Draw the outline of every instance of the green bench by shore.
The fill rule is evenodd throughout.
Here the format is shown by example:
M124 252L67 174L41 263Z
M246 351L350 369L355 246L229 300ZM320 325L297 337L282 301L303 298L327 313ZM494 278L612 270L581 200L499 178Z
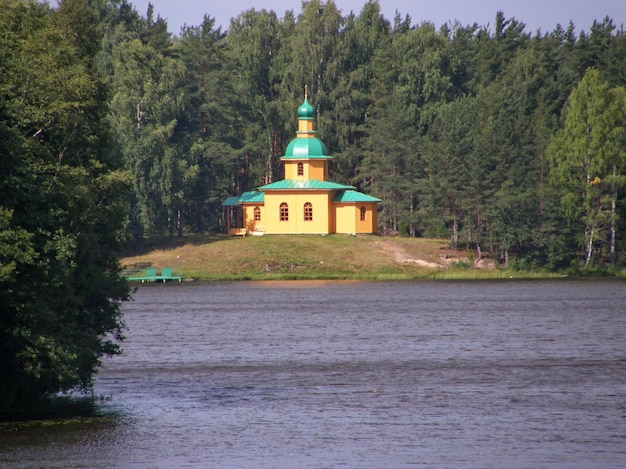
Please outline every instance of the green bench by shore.
M142 283L149 282L158 282L175 281L182 282L182 276L175 276L172 272L173 268L162 268L160 275L157 275L157 268L146 268L143 276L127 276L126 279L128 281L141 281Z

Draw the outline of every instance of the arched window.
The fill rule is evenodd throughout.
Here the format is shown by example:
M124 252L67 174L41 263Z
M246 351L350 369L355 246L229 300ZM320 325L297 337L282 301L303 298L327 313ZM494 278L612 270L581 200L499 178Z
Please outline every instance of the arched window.
M308 202L304 204L304 221L312 221L313 219L313 208L311 203L309 202Z
M366 221L366 208L364 207L360 207L360 221Z
M280 204L280 221L288 221L289 219L289 213L288 204L284 202Z
M254 221L256 222L261 221L261 211L259 207L255 207L254 210Z
M299 176L303 176L304 174L304 167L302 162L298 162L297 167L297 175Z

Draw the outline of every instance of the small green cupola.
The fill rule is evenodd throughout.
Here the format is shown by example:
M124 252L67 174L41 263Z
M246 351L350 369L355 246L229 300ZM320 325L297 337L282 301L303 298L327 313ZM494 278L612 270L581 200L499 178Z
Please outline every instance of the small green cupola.
M298 129L296 133L296 137L290 142L282 159L332 159L324 143L316 137L315 122L315 109L308 101L306 93L303 103L297 108L298 124Z
M315 111L313 107L308 101L307 97L305 97L304 102L299 106L297 114L299 119L314 120L314 115Z

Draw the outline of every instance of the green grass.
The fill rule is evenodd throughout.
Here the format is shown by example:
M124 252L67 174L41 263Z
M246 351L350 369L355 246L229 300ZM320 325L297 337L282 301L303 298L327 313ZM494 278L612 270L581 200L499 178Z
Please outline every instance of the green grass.
M406 240L382 238L374 236L355 237L338 235L328 236L292 236L287 235L239 238L185 236L181 239L161 240L153 243L149 249L127 255L120 260L128 270L149 267L172 267L175 274L182 275L187 279L201 280L322 279L374 279L394 277L411 278L427 273L426 269L415 267L399 266L392 253L384 249L405 249ZM414 240L407 247L415 249L425 256L436 255L438 250L445 245L439 242L427 242L423 240Z
M492 270L478 270L474 269L466 270L461 270L452 269L444 271L431 273L426 277L431 279L452 280L478 280L501 279L549 279L563 277L558 273L543 271L521 271L504 269Z
M429 279L474 280L487 279L549 279L564 276L557 273L542 270L526 271L491 268L479 269L473 267L471 252L451 251L447 245L447 240L414 238L334 235L326 236L304 235L279 235L239 238L228 238L224 236L188 235L181 238L165 238L154 240L145 248L139 251L127 253L120 259L123 266L129 270L150 267L172 267L174 275L182 275L185 280L213 281L244 280L396 280ZM626 269L622 269L616 276L626 278Z
M622 268L622 269L616 272L615 276L619 278L626 278L626 268Z

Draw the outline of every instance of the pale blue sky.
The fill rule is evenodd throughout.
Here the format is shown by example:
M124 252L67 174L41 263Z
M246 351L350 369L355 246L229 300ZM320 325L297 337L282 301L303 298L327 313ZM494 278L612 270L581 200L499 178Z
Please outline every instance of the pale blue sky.
M571 19L575 23L577 33L584 29L588 31L594 19L601 20L607 15L611 17L618 28L626 23L626 2L621 0L423 0L380 0L382 13L388 20L393 21L396 9L404 16L407 12L412 18L414 24L429 21L433 22L437 28L442 24L457 19L463 24L493 25L496 12L501 9L507 18L513 17L527 25L526 31L533 33L539 28L544 32L551 32L558 23L566 27ZM230 19L251 8L273 10L282 18L286 10L293 10L296 15L301 11L301 1L296 0L130 0L140 14L145 15L149 1L154 5L155 13L167 19L169 30L177 34L184 23L195 26L200 24L205 13L216 19L216 23L224 30L228 29ZM367 0L334 0L344 16L351 11L358 15Z

